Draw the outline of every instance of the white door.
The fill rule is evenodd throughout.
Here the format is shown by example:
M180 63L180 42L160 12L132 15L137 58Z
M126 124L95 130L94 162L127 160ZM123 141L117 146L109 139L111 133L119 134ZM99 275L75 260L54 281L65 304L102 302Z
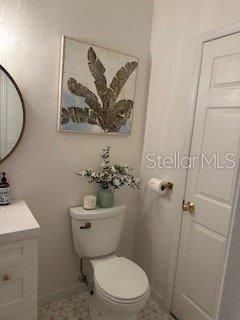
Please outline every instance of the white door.
M216 315L223 270L223 266L231 216L231 208L233 200L236 171L236 167L232 168L232 159L238 159L239 153L240 127L240 33L205 43L203 50L203 58L191 149L191 157L197 157L202 155L202 161L194 160L195 167L188 170L188 176L186 190L186 201L194 202L195 208L194 213L184 211L181 236L172 312L178 318L182 320L204 320L216 319ZM206 160L211 161L208 165Z

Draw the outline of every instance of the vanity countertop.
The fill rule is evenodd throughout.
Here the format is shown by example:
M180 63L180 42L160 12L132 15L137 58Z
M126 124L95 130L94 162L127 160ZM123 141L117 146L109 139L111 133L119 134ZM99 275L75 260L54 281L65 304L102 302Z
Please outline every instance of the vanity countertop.
M36 237L40 235L40 227L31 212L25 201L21 200L14 200L10 205L4 206L0 206L0 243L28 238L32 237Z

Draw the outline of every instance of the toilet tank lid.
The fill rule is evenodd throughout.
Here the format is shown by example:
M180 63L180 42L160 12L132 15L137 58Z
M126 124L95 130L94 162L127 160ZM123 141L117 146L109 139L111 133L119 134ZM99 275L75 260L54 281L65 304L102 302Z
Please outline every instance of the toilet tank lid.
M103 219L119 215L125 213L127 206L125 205L116 205L116 206L109 208L102 208L98 207L95 209L91 210L87 210L82 207L84 206L73 207L75 208L70 208L70 214L72 218L82 220L94 220Z

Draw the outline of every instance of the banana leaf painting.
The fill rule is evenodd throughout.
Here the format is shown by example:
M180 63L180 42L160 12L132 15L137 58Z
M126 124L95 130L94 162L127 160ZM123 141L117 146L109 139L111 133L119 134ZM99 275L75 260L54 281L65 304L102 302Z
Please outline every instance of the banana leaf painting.
M62 42L62 49L61 74L59 104L59 118L58 129L61 131L80 132L110 134L130 134L132 127L132 120L138 64L138 58L84 43L64 36Z

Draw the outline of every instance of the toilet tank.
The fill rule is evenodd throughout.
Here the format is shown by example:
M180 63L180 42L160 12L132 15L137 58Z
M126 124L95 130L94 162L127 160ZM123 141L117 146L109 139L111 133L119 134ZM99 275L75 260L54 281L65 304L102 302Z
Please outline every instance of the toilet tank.
M117 248L121 237L126 209L126 205L119 205L109 208L97 208L93 210L85 210L82 206L73 208L70 209L74 247L76 252L80 258L83 257L87 257L92 258L107 255L113 253Z

